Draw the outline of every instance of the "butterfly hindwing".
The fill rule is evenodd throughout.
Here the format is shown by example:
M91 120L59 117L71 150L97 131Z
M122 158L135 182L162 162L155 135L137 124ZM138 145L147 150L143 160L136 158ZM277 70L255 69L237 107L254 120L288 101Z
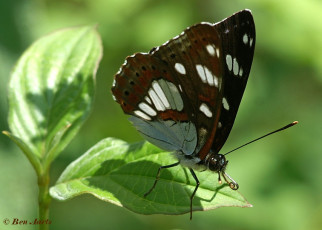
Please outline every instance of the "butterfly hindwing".
M173 151L183 151L187 154L193 153L197 143L197 137L195 125L188 117L188 111L189 107L183 99L182 92L172 72L173 70L161 60L150 54L138 53L128 57L118 73L115 76L112 91L116 101L121 104L123 111L128 114L133 115L130 119L134 125L143 136L152 143L166 150Z

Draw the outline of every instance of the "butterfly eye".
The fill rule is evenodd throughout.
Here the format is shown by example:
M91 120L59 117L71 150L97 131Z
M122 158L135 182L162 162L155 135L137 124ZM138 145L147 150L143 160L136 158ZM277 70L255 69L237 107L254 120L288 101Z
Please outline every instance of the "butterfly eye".
M211 158L210 156L208 167L211 171L213 171L218 172L220 169L220 164L219 166L217 158L214 154Z

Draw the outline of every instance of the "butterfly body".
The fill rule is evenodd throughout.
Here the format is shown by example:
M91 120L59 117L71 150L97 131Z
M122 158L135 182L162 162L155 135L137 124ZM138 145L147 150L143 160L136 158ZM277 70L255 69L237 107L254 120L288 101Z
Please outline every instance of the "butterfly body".
M255 43L255 26L250 10L243 10L222 21L215 24L207 23L200 23L186 29L180 34L159 47L154 48L148 53L137 53L127 58L116 75L113 84L112 91L114 98L121 106L125 113L131 115L130 120L143 137L153 144L165 150L174 152L180 163L189 168L197 183L196 191L199 182L192 169L204 170L208 169L218 173L220 182L220 174L228 182L226 176L232 181L228 183L232 189L237 189L238 185L224 172L228 162L225 156L219 153L227 138L233 125L237 112L248 78L253 58Z

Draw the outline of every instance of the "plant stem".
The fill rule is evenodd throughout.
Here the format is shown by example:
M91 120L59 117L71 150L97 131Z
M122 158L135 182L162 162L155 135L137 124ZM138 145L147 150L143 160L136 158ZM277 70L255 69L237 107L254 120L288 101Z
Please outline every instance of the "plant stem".
M49 169L47 169L40 175L38 175L38 180L39 194L38 198L39 210L39 217L38 221L40 222L39 225L39 230L48 230L50 222L49 221L49 207L51 200L51 198L49 194L49 183L50 179L49 174Z

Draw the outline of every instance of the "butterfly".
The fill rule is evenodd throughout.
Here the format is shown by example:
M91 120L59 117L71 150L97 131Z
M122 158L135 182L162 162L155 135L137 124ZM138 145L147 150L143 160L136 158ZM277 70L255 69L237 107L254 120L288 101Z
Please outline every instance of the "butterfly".
M115 101L119 103L125 113L131 115L129 119L144 138L153 144L165 150L174 152L178 160L176 163L160 167L155 181L151 188L144 196L148 195L155 188L162 169L176 166L180 164L188 168L196 182L196 186L190 198L190 218L192 218L192 201L200 184L194 170L210 170L218 173L218 180L221 184L221 175L229 185L231 189L236 190L240 187L225 171L228 162L223 154L218 154L231 130L246 86L252 63L255 45L255 24L250 10L243 10L217 23L200 23L187 28L182 33L158 47L151 49L149 53L137 53L128 57L115 76L112 88L112 93Z

